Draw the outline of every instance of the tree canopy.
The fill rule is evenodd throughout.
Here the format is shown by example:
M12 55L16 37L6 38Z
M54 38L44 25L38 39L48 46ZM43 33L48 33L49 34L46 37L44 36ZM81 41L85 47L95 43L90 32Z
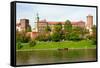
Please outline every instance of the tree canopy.
M65 21L64 29L65 31L70 32L72 29L72 25L70 21L68 20Z

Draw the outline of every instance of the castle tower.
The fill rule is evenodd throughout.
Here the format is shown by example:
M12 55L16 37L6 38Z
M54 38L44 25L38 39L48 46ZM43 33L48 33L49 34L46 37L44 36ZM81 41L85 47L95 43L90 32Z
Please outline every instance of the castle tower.
M93 16L92 15L88 15L87 18L86 28L89 29L91 29L93 25Z
M29 20L27 19L20 19L21 26L21 30L26 31L29 25Z
M36 31L39 32L39 14L37 12L36 19Z
M93 16L92 15L88 15L87 18L86 29L88 29L90 33L91 34L92 34L92 30L93 22Z

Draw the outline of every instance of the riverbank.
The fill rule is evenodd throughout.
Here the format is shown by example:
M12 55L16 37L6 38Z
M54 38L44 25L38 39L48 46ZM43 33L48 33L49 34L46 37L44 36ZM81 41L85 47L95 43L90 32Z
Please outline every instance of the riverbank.
M42 51L40 50L45 51L46 51L49 50L47 51L52 50L57 50L61 51L62 50L63 52L64 48L59 50L60 49L53 48L51 49L29 49L17 50L15 51ZM97 49L95 48L68 48L68 50L78 50L87 49L85 50L89 49L87 50ZM66 49L65 51L67 51Z
M16 50L19 51L25 51L38 50L47 50L45 49L49 50L53 49L51 50L60 49L66 48L71 49L84 49L88 48L89 49L96 48L96 45L93 45L91 40L82 40L80 41L70 41L56 42L37 42L37 44L35 46L31 47L30 47L28 43L22 43L22 48L20 49L18 49L16 45Z

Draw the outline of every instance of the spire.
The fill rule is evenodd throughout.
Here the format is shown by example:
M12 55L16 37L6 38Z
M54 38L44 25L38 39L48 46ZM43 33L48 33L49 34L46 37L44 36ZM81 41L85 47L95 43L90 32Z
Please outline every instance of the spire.
M39 14L37 12L36 17L37 15L37 19L39 22Z
M39 14L37 12L36 17L36 30L38 33L39 29Z

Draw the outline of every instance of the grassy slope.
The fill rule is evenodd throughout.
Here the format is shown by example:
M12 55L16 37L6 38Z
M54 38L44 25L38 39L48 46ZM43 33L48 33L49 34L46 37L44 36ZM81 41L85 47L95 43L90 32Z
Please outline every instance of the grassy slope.
M33 49L47 49L56 48L54 49L63 48L95 48L96 46L97 45L92 45L92 42L89 40L83 40L81 41L77 41L73 42L75 41L71 41L57 42L37 42L37 44L35 46L31 47L30 47L28 43L24 44L23 43L23 47L19 50Z

